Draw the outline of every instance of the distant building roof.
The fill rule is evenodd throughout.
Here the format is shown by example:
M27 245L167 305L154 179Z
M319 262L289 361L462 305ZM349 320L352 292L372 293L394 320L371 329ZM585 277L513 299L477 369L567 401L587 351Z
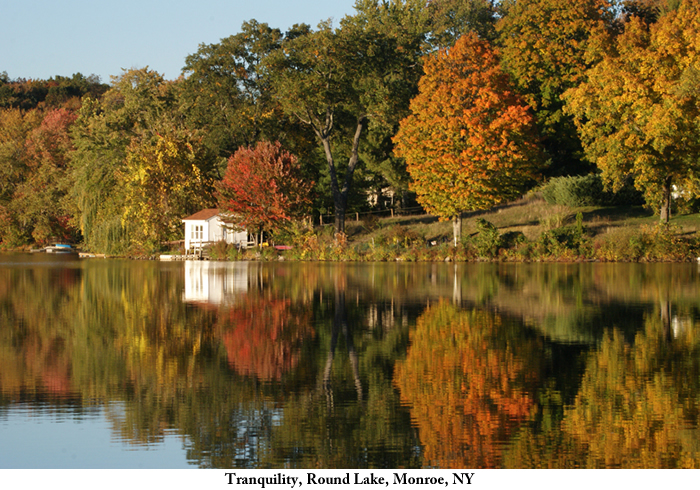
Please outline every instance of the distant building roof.
M208 220L218 215L220 211L217 209L204 209L187 217L182 219L183 221L188 220Z

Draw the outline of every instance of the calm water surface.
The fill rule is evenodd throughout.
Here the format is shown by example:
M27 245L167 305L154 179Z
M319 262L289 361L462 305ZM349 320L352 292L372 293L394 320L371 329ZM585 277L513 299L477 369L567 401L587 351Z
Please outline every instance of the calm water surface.
M544 468L667 468L700 466L700 275L696 264L361 264L146 262L57 257L41 255L0 255L0 468L311 468Z

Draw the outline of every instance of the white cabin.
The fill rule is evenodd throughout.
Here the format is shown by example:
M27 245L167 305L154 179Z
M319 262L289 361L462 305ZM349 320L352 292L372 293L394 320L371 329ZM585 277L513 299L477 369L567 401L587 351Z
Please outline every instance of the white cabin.
M220 241L225 241L230 244L235 244L244 249L249 243L247 231L235 231L227 227L221 217L221 214L218 209L206 209L182 219L185 226L185 250L200 250L205 245Z

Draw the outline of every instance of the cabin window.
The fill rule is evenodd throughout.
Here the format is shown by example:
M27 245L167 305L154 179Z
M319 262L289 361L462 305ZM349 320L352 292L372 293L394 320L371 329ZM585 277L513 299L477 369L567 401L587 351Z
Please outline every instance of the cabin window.
M191 238L194 240L202 240L203 238L203 225L196 225L192 227Z

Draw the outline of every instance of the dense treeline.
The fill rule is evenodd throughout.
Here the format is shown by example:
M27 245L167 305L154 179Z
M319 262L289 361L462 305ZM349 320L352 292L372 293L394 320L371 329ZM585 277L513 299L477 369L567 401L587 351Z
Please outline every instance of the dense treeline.
M485 200L470 195L494 172L513 180L511 148L523 141L539 146L526 165L542 177L599 173L615 190L630 178L667 220L673 185L692 198L697 187L699 53L700 9L690 0L500 0L356 0L356 14L343 18L337 26L322 21L316 28L297 24L285 32L253 20L244 23L239 33L200 48L184 60L183 76L170 82L149 68L126 70L106 85L93 76L58 77L46 81L12 80L3 72L0 79L0 248L13 248L56 240L80 241L89 250L117 254L152 253L166 242L181 238L180 218L206 206L217 206L217 195L230 195L221 181L234 154L263 142L278 143L299 161L299 178L314 184L313 213L335 213L335 232L343 232L346 212L375 206L409 206L413 190L421 203L452 200L457 185L413 187L423 174L433 172L431 157L414 165L393 152L398 130L420 121L424 128L412 129L428 147L435 138L461 173L478 171L460 204L443 206L453 215L509 197L516 185L502 186L508 193ZM414 104L427 60L446 55L465 33L472 39L461 56L461 76L478 80L480 71L501 70L489 96L466 81L452 98L433 99L429 108ZM422 85L432 90L456 81L438 72ZM479 63L481 53L489 53L489 63ZM509 101L517 101L518 122ZM494 125L508 126L508 131L496 132ZM445 123L435 124L430 113Z

